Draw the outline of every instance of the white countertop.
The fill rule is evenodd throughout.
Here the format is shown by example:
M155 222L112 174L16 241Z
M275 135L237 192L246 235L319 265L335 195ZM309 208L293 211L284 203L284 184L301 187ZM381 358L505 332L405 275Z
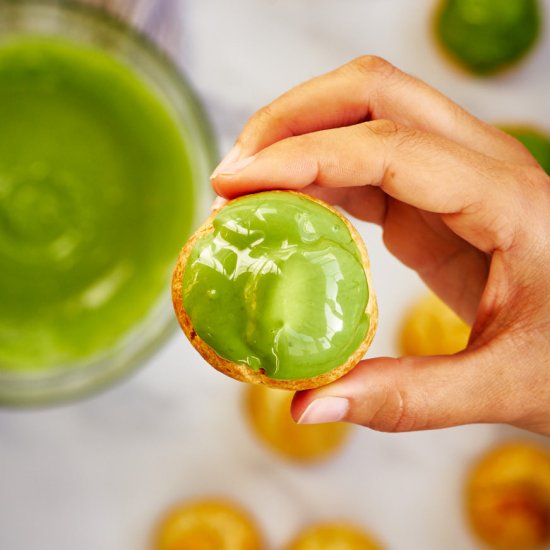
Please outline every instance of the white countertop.
M357 428L349 445L335 458L314 467L294 466L274 456L257 443L243 419L240 405L243 386L207 367L181 333L175 335L143 368L117 386L81 402L43 410L0 411L0 550L145 550L156 519L173 504L191 497L214 494L232 497L251 511L263 529L272 549L278 549L309 522L338 517L350 519L368 528L392 550L465 550L477 548L464 526L461 497L464 475L470 460L498 439L527 434L500 426L473 426L423 433L391 435ZM363 53L378 54L434 85L479 116L493 122L538 122L550 130L550 31L530 59L513 73L489 80L470 79L449 66L436 51L428 31L432 0L187 0L181 2L183 38L180 61L211 115L223 153L227 150L242 124L255 110L295 84L329 70ZM358 226L369 247L380 310L380 326L369 355L395 355L396 332L403 309L424 289L418 278L384 251L379 228L362 223ZM550 0L545 0L547 24L550 30Z

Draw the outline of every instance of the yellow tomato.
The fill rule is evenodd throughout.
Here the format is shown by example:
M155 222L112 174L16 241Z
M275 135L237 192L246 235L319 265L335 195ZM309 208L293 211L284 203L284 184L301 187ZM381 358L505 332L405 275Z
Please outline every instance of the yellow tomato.
M347 424L339 423L308 425L299 425L295 423L290 414L290 407L293 395L291 391L275 389L260 385L248 385L245 389L244 399L246 415L255 434L262 441L271 449L287 458L298 461L312 461L325 458L334 453L344 444L350 434L351 426Z
M240 507L231 502L219 500L201 500L183 504L172 510L162 521L156 533L155 550L260 550L263 546L259 533L254 523Z
M400 352L405 355L429 355L452 354L462 350L466 347L470 332L470 327L460 318L441 300L431 293L419 299L407 313L403 322L400 335Z
M532 443L518 442L503 445L489 452L474 467L467 482L466 499L467 515L471 526L476 535L492 548L500 550L524 550L540 548L550 540L550 455L547 450Z
M347 523L327 523L313 526L301 533L287 548L287 550L382 550L382 546L368 534L358 527Z

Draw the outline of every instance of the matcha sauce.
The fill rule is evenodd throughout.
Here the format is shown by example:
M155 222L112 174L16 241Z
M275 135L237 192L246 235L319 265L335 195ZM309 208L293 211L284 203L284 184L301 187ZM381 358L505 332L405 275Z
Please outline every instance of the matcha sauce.
M365 337L370 321L365 311L368 299L368 287L359 252L345 223L332 212L308 199L286 193L271 192L247 197L225 207L214 220L214 231L199 240L190 254L184 274L183 290L184 306L198 335L226 359L245 364L255 370L263 369L270 378L293 379L315 376L331 370L346 361Z

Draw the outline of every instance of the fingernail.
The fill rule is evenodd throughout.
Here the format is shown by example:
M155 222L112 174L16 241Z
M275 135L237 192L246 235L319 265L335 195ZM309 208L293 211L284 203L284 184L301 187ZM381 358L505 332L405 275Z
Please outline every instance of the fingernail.
M230 163L226 163L222 168L216 169L210 179L223 175L233 175L244 169L244 168L250 164L255 160L255 155L250 157L246 157Z
M242 151L240 144L236 144L215 169L212 174L210 179L213 179L221 174L234 174L241 170L253 161L255 157L251 156L240 159Z
M218 165L214 170L211 176L211 179L217 176L220 172L224 170L226 166L235 162L239 159L241 152L241 146L236 143L226 156L222 159Z
M348 399L340 397L327 396L316 399L309 404L298 420L298 424L314 424L336 422L344 419L349 410L350 406Z
M216 211L220 209L224 206L227 201L228 200L222 197L218 196L217 196L213 202L211 206L211 210L212 212Z

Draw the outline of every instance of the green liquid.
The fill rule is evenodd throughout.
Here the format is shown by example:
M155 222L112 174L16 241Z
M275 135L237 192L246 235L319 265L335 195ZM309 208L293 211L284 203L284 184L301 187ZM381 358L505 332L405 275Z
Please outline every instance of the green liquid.
M306 198L285 192L267 192L246 197L223 208L214 220L214 231L195 242L185 268L183 284L183 304L198 335L222 357L246 365L255 370L263 369L272 379L300 379L325 373L345 362L354 352L366 336L370 320L365 310L370 294L359 251L345 223L334 213Z
M190 231L194 200L186 146L172 114L150 87L133 71L101 51L50 38L27 38L0 45L0 369L43 369L98 355L113 346L150 311L167 287L173 263L182 240Z
M490 74L508 66L522 57L531 49L539 35L541 20L538 0L443 0L436 22L436 34L441 43L452 56L468 70L481 75Z

